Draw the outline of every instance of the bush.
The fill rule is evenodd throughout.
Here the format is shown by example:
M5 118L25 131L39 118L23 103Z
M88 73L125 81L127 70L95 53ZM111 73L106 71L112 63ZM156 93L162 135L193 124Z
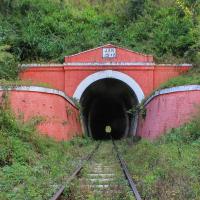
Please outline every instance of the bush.
M16 57L7 51L10 49L10 46L6 45L2 45L4 46L0 46L0 79L16 79L18 74L19 69L18 68L17 62L15 58Z
M188 17L176 1L165 1L159 0L157 4L153 0L138 1L134 0L91 1L87 0L77 1L64 1L46 0L42 1L36 0L17 0L13 1L5 0L3 2L0 16L3 22L0 31L0 43L11 45L11 52L22 61L49 61L62 60L64 56L81 51L110 42L122 45L137 51L141 51L145 53L152 53L162 61L167 59L168 63L172 57L180 61L189 60L197 54L198 42L197 38L199 33L198 24L198 20L199 12L197 12L199 6L197 1L187 3L188 8L193 15Z
M199 144L200 140L200 115L199 115L190 122L185 125L180 127L181 128L173 129L170 132L170 133L163 137L164 142L166 143L170 143L177 142L187 144L192 144L198 142ZM162 142L162 139L161 140Z

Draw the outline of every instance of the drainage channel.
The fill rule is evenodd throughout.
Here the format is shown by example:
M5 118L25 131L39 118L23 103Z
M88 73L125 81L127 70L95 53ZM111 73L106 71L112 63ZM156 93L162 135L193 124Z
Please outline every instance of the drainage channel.
M87 156L86 162L83 163L79 166L68 180L65 187L62 187L60 192L58 191L56 196L55 194L53 199L54 200L60 199L59 200L103 200L142 200L131 177L128 172L126 164L119 153L114 141L109 141L103 142L95 148L93 152Z

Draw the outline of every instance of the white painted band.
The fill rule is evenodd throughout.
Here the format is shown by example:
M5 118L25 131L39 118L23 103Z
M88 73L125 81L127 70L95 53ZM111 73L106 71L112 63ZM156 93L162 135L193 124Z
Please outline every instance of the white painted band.
M66 100L71 104L76 107L75 103L62 91L54 89L47 88L43 87L35 86L0 86L0 91L19 91L32 92L36 92L52 94L57 95L62 97Z
M48 67L52 68L53 67L59 68L67 66L102 66L147 66L170 67L192 67L192 64L157 64L153 62L67 62L69 63L57 64L50 63L44 64L35 64L37 63L29 64L22 64L21 67L24 68L29 68L33 67L37 68L42 67L48 68Z
M200 85L183 85L185 86L180 86L168 88L157 91L150 97L145 101L144 105L147 105L151 100L160 95L173 93L178 92L196 91L200 91Z
M81 82L78 86L73 96L75 98L78 100L80 100L82 95L87 88L93 83L99 80L109 78L116 79L121 81L125 83L130 87L137 98L139 103L144 99L144 94L141 88L137 82L129 76L121 72L117 71L110 70L106 70L104 71L100 71L92 74L87 77L83 80Z
M31 64L21 64L21 67L24 68L37 67L35 68L42 67L64 67L64 65L62 64L46 63L48 64L33 63Z
M184 63L182 64L156 64L156 66L161 67L192 67L193 65L192 64Z
M155 66L155 63L151 62L67 62L69 63L65 63L62 65L67 66Z

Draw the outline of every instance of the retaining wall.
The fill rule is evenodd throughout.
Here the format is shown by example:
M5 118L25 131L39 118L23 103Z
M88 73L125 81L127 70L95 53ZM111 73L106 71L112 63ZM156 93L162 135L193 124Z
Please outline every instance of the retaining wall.
M146 116L145 120L140 117L137 130L137 135L149 139L153 139L165 133L171 129L171 128L175 128L180 126L189 121L198 111L200 107L200 85L191 85L187 86L182 86L161 90L157 92L151 97L147 100L145 104L146 110Z
M38 126L39 131L43 134L47 134L47 135L56 139L57 140L69 140L75 136L82 134L79 112L78 108L75 105L65 94L65 93L60 91L41 87L29 86L31 87L19 87L11 89L10 87L8 90L8 98L12 109L17 116L23 116L25 121L30 120L32 117L39 116L43 117L45 121ZM0 103L2 100L2 96L5 91L3 88L0 88Z

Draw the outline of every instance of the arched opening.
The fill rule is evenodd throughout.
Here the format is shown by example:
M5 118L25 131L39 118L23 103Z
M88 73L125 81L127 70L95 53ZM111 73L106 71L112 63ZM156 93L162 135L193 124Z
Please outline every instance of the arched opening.
M96 139L110 139L109 133L115 139L119 139L123 137L128 136L133 128L133 121L134 116L129 114L127 111L131 109L133 106L137 105L138 101L136 95L132 91L128 85L119 80L111 78L107 78L96 81L87 88L82 95L80 102L82 109L83 122L89 135Z
M91 136L95 139L110 139L109 133L115 139L120 139L120 138L135 134L135 129L137 125L137 116L128 113L128 111L142 101L144 94L142 90L135 80L125 74L118 71L106 70L94 73L90 75L81 82L78 86L73 96L76 99L80 102L82 109L82 120L84 129L87 134Z

